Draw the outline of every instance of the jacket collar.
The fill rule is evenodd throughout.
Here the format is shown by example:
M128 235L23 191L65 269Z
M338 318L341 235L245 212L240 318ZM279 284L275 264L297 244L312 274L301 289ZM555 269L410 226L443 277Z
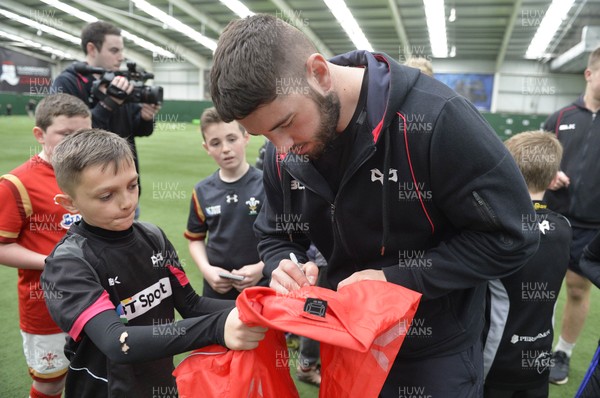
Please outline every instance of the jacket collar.
M372 130L372 139L374 143L378 141L382 131L386 129L395 117L398 110L418 78L420 73L418 70L401 65L384 53L371 53L367 51L361 50L347 53L333 57L329 60L336 65L358 67L366 67L369 75L367 106L367 121Z

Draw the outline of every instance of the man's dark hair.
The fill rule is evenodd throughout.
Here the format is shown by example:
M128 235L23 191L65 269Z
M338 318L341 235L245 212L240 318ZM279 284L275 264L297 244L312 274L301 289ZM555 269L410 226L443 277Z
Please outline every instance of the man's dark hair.
M277 87L290 79L302 79L306 83L306 59L316 51L314 44L298 29L271 15L257 14L243 19L234 20L228 24L219 39L217 48L214 54L210 77L210 91L215 108L225 122L244 118L261 106L270 103L280 94Z
M98 21L87 24L83 29L81 33L81 44L84 54L87 55L87 43L91 42L96 48L100 51L104 42L106 35L112 35L121 36L121 30L115 26L110 23L103 21Z

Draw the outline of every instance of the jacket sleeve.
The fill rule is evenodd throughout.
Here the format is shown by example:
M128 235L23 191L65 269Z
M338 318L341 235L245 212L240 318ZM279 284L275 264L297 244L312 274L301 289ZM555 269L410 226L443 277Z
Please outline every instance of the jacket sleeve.
M471 288L489 280L502 278L518 270L537 249L539 242L539 233L524 226L529 220L535 220L535 213L523 178L512 157L488 124L468 101L460 97L455 97L446 103L433 127L429 156L433 205L439 210L450 225L443 233L443 237L438 245L424 252L430 266L403 272L397 267L383 268L388 280L423 293L425 299L438 297L454 290Z
M154 125L154 120L146 121L141 116L141 105L137 103L129 103L121 106L128 106L127 113L130 115L132 123L134 136L148 136L153 133Z
M278 169L275 150L273 144L268 144L265 156L263 175L263 182L266 200L261 209L254 224L255 232L260 240L258 247L260 259L265 263L263 274L270 278L271 274L278 266L281 260L288 259L291 252L295 253L299 261L303 263L308 261L306 254L310 244L309 239L302 233L287 233L278 227L277 218L281 219L283 214L283 199L282 184Z
M88 100L92 93L87 92L82 82L79 86L77 82L77 76L67 71L62 73L54 80L52 88L54 92L70 94L79 98L89 106L90 104ZM103 107L98 103L90 109L92 116L93 128L101 128L111 132L110 124L111 111Z

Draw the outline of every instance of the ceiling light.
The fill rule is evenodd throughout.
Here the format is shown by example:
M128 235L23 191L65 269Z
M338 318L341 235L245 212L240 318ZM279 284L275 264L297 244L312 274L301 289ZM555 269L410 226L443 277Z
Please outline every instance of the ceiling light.
M456 18L456 10L455 8L451 8L450 13L448 19L449 22L455 22Z
M447 36L446 34L445 9L444 0L423 0L426 16L426 20L433 57L440 58L446 58L448 54Z
M172 29L177 31L187 36L202 45L208 48L214 52L216 50L217 44L215 40L203 35L177 19L171 16L144 0L132 0L136 7L137 7L151 16L168 25Z
M80 42L80 38L77 37L58 30L47 25L42 24L28 18L20 16L16 14L6 10L0 8L0 14L10 19L31 27L35 29L39 32L46 32L60 38L64 40L78 45ZM41 33L38 34L38 36L42 34Z
M357 49L362 50L373 51L373 49L357 22L343 0L324 0L324 1L347 34Z
M221 0L219 1L223 4L236 14L241 18L246 18L247 16L251 16L255 14L247 8L243 3L237 0Z
M137 45L146 49L150 51L154 54L158 54L164 57L171 58L176 58L177 56L173 53L144 39L125 30L121 30L121 34L124 38L129 40L133 42Z
M71 59L77 59L72 53L62 51L49 46L43 45L39 43L26 39L20 37L0 30L0 36L5 38L25 45L30 48L35 48L62 58Z
M144 39L121 28L121 33L124 38L131 41L137 45L150 51L154 54L158 54L164 57L171 58L176 58L175 54ZM66 13L74 16L89 23L98 21L98 18L90 14L57 0L41 0L41 1L58 9Z
M41 0L41 1L58 9L66 13L74 16L89 23L90 22L94 22L99 19L88 13L82 11L76 8L57 0Z
M575 0L554 0L548 8L527 50L525 57L531 59L538 59L547 55L545 53L548 46L561 26Z

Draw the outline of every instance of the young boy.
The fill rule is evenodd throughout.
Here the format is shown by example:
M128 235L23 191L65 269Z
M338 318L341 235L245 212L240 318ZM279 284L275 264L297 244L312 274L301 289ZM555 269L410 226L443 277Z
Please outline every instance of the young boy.
M70 136L55 148L53 163L58 183L64 193L56 196L56 201L71 212L80 212L82 220L75 224L46 260L46 265L41 277L50 314L57 324L72 337L65 349L72 354L65 387L66 398L109 397L142 398L175 393L172 355L216 343L232 349L253 349L264 336L265 328L246 326L240 321L233 302L199 297L190 285L171 244L159 228L151 224L134 222L134 214L138 199L138 176L130 147L125 139L100 129L89 129ZM174 323L174 308L186 319Z
M253 225L264 201L264 192L262 178L262 172L250 166L246 159L245 151L250 137L241 125L234 121L230 123L223 122L214 108L207 108L201 116L201 129L204 141L203 147L220 167L215 173L196 184L193 191L187 227L184 235L189 241L189 251L204 277L203 295L207 297L230 299L235 299L243 289L260 283L266 285L262 272L264 264L259 258L257 247L259 242L253 230ZM208 242L204 242L208 231Z
M489 325L484 350L484 373L486 377L484 392L485 398L500 398L523 397L534 398L548 396L548 380L553 338L552 318L555 305L568 264L571 235L570 225L565 217L548 209L542 199L545 191L557 173L562 155L562 147L554 135L540 131L530 131L513 136L505 143L524 176L536 213L535 218L525 217L522 221L523 230L540 235L540 245L535 255L518 271L506 277L489 283Z
M65 234L78 215L66 211L54 201L55 195L60 193L50 161L55 145L78 129L91 127L91 116L87 105L77 98L66 94L54 94L46 97L37 105L33 135L43 150L10 173L0 177L0 264L18 268L18 294L20 327L23 340L23 348L30 375L33 380L29 395L32 398L61 397L68 364L63 352L65 335L50 317L44 299L44 293L40 285L40 276L44 266L44 259Z

